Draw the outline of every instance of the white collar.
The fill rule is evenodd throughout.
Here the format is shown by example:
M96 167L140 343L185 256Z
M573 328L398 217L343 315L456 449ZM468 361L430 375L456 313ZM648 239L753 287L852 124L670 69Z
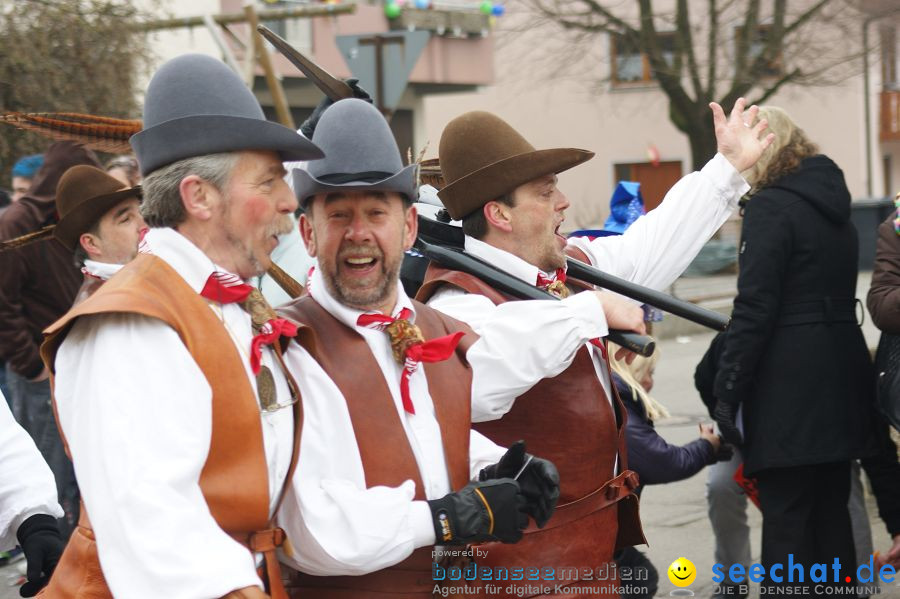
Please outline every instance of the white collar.
M502 270L532 285L536 284L539 273L552 278L550 274L543 271L521 258L511 253L474 238L466 235L465 240L465 251L490 263Z
M122 264L116 264L100 262L88 259L85 259L83 265L85 271L90 275L103 280L107 280L119 271L123 266Z
M371 330L357 326L358 317L363 314L377 313L373 311L363 311L343 305L329 293L317 261L317 264L308 280L307 287L308 292L319 305L342 323L352 328L362 330ZM403 308L408 308L411 312L410 322L415 322L415 309L412 302L403 289L402 285L398 279L397 284L397 299L392 316L396 317Z
M164 260L178 273L195 292L199 294L203 289L212 273L217 272L229 273L226 269L219 267L199 248L187 238L172 228L153 228L148 231L141 245L141 253L150 253Z

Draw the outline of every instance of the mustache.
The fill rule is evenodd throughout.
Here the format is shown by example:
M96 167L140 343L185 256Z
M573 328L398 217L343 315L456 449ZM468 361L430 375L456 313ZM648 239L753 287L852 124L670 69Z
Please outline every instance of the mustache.
M266 233L266 237L274 235L277 236L283 235L291 232L294 225L292 219L288 214L282 215L267 228Z

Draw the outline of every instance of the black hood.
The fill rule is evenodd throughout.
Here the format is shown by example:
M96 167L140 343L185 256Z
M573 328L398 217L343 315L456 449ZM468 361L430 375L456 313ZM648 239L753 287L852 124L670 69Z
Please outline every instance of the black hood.
M823 155L817 155L803 160L799 169L790 173L773 183L770 187L774 189L783 189L799 196L811 204L828 219L838 224L846 223L850 218L851 210L851 198L841 169L829 158Z

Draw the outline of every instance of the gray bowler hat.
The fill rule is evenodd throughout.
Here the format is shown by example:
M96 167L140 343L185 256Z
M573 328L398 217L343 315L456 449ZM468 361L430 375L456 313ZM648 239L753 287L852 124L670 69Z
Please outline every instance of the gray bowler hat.
M384 117L370 103L357 99L345 99L335 103L324 112L315 129L312 139L326 154L326 159L309 163L306 169L293 169L294 191L301 205L314 195L321 193L364 190L404 193L412 202L416 197L416 164L404 167L396 142Z
M198 54L187 54L168 61L153 76L148 86L144 106L143 130L131 137L130 141L144 176L164 166L186 158L216 153L249 150L269 150L278 152L284 160L310 160L323 158L322 151L292 129L266 120L258 101L237 75L222 62L212 57Z

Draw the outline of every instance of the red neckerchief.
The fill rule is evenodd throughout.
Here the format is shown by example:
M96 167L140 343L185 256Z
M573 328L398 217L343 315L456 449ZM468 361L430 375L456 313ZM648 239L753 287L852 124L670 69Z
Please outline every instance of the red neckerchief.
M406 412L415 414L414 406L410 396L409 385L409 378L416 370L420 362L433 363L448 359L454 352L464 332L459 332L427 341L415 341L407 345L403 352L405 356L400 384L402 404ZM387 332L388 326L398 321L408 321L412 314L410 308L402 308L396 317L387 316L383 314L371 313L359 315L357 322L358 326ZM395 342L393 334L391 340L393 346Z
M240 278L232 274L218 271L212 273L200 293L202 297L218 303L225 304L245 301L254 288L243 282ZM258 374L261 368L261 349L263 345L271 345L282 336L293 337L297 334L297 326L284 318L272 318L261 326L258 333L254 335L251 343L250 358L251 368L254 375Z

